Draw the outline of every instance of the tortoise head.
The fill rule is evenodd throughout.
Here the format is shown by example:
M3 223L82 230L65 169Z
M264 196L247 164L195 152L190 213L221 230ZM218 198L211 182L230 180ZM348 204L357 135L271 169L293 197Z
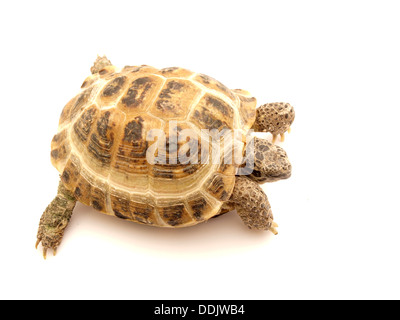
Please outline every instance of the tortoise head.
M283 179L288 179L291 175L292 167L285 151L279 146L275 145L264 139L254 137L254 141L253 148L250 147L251 153L247 147L246 164L251 163L255 165L244 171L248 175L254 180L260 183L271 182Z

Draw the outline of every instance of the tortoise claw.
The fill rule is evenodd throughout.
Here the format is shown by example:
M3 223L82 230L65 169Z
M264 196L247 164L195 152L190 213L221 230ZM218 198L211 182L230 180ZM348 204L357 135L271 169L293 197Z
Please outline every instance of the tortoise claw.
M276 234L277 236L278 232L276 229L278 226L274 221L269 229L275 236Z
M36 250L41 241L41 239L37 239L35 246L35 248Z
M43 246L43 242L42 244L43 248L43 258L46 259L47 257L47 251L48 249L52 249L53 251L53 256L55 256L57 252L57 247L49 247ZM35 245L36 250L41 242L41 239L38 238L35 244Z
M272 221L272 223L269 229L274 235L277 235L278 233L279 232L275 229L279 226L278 225L276 222Z
M287 131L283 133L279 134L280 136L280 141L283 142L285 141L285 134L286 132L289 133L291 132L291 128L289 127ZM274 145L277 139L278 135L278 134L273 134L272 142Z

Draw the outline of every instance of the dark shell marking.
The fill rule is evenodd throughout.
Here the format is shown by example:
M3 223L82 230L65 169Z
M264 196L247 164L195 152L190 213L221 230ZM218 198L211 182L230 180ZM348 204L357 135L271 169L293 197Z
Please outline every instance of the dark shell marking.
M222 121L214 116L214 114L208 110L209 109L203 107L203 108L199 110L195 110L195 111L190 120L195 123L201 128L207 128L211 130L213 129L217 129L221 131L224 129L229 129L229 125L224 121Z
M125 125L123 138L118 148L116 159L115 168L119 171L123 173L136 173L147 174L148 168L148 164L146 158L146 153L148 146L148 142L144 139L143 134L143 119L139 116L133 120L129 122Z
M160 207L159 206L158 211L161 217L168 225L172 226L176 226L181 225L192 220L188 212L183 204L179 204L177 205L173 205L166 207Z
M206 214L212 211L212 207L206 200L204 196L200 193L193 195L188 198L187 201L189 208L191 211L193 216L197 221L201 221L205 220L205 218Z
M197 124L201 128L213 129L217 129L221 131L225 129L233 129L234 127L233 119L234 113L232 107L222 100L215 97L207 93L199 102L191 116L189 120Z
M160 70L160 73L165 77L188 77L194 73L190 71L189 70L177 67L168 67L170 68L165 68Z
M112 80L103 90L102 95L106 97L110 97L110 96L118 94L122 88L126 80L126 78L125 76L121 76Z
M229 88L228 88L220 82L213 78L209 76L203 74L199 74L193 79L195 80L209 88L219 91L221 91L228 97L234 101L235 97Z
M84 112L81 116L75 123L73 127L74 128L74 132L78 138L81 142L86 142L89 136L90 131L94 121L95 116L97 112L97 107L93 106L84 111Z
M167 80L156 101L151 107L149 111L154 115L161 118L165 120L172 119L184 119L187 115L190 110L190 106L193 100L201 91L192 83L190 81L178 79L170 79L172 80Z
M154 206L147 203L141 203L131 200L128 194L117 193L119 194L111 194L110 196L112 208L115 215L116 216L122 219L127 219L141 223L150 224L155 224L154 211Z
M66 160L70 152L70 147L69 143L67 139L67 131L65 128L64 130L56 134L53 138L51 144L51 159L53 163L58 163L56 162L61 161Z
M221 174L216 173L206 182L205 187L206 185L206 191L210 194L215 198L219 200L224 201L228 200L233 188L235 179L235 176L225 176Z
M137 108L144 109L150 101L158 84L157 81L150 77L140 77L142 78L135 79L124 96L119 103L124 107L129 108Z
M113 145L114 141L114 133L110 130L113 129L109 126L110 118L110 111L106 111L99 119L97 122L97 134L92 132L88 147L88 149L92 156L97 160L103 165L109 166L111 161L111 149Z
M91 87L86 89L72 101L73 100L70 101L71 105L67 104L67 105L64 109L60 119L68 117L72 121L83 109L87 104L90 98L93 88L94 87ZM70 107L70 113L69 115L67 114L69 110L68 111L68 107Z
M126 126L124 130L124 135L123 140L129 143L133 143L138 141L142 139L143 119L139 116L134 119L134 120L129 122Z

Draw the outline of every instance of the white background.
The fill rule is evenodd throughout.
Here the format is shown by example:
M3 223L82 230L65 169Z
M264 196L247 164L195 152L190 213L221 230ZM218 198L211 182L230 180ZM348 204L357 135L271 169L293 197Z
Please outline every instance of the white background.
M400 275L399 143L398 136L400 77L399 7L396 1L171 1L66 1L62 4L52 1L35 1L3 2L0 6L1 141L0 298L45 299L167 299L399 299ZM56 257L50 255L46 261L34 247L38 222L43 211L56 194L59 173L50 165L50 142L57 129L58 118L65 103L77 93L97 54L106 54L116 66L148 64L157 67L179 66L212 76L231 88L244 88L257 97L259 104L285 100L295 106L296 118L291 133L283 144L294 166L291 179L262 186L269 197L279 229L279 235L247 230L236 213L232 213L191 228L171 230L146 227L97 213L94 209L78 204Z

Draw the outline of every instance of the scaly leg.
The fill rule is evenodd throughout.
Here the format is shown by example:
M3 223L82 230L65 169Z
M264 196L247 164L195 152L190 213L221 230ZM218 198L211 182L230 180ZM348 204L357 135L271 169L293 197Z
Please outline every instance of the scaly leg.
M293 122L295 117L295 113L293 108L290 104L281 102L279 103L271 103L265 104L257 108L257 113L255 122L252 128L257 132L270 132L273 136L273 143L275 143L277 136L280 135L283 142L284 138L284 134L286 131L290 132L290 127Z
M43 255L46 259L46 253L49 248L53 249L54 256L56 254L56 250L61 242L64 232L70 220L77 200L73 196L64 186L60 180L58 190L58 194L45 210L40 220L37 236L36 249L41 241L43 248Z
M112 66L112 64L109 59L108 60L106 56L101 57L99 56L97 56L97 58L90 70L91 70L92 75L97 73L103 69L108 66Z
M239 215L246 226L251 229L264 230L269 230L275 234L278 234L276 229L277 225L273 220L273 217L270 204L266 195L258 184L245 176L237 176L234 189L230 199L227 205L232 208L236 209Z

